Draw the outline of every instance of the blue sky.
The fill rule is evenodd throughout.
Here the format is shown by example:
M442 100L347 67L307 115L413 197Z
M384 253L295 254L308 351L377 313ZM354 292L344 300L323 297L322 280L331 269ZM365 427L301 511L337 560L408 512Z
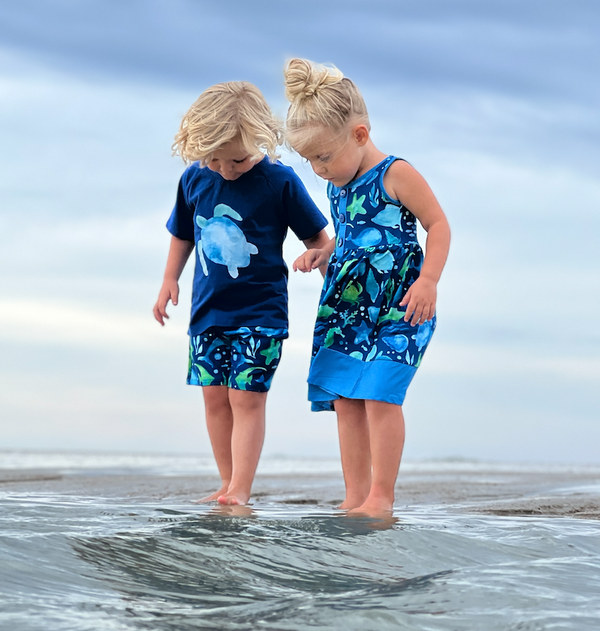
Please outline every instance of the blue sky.
M454 247L440 287L438 331L406 400L407 458L458 457L507 460L598 462L600 392L600 259L597 246L600 199L600 84L596 60L600 57L600 9L596 1L376 1L230 2L224 5L199 1L23 1L0 8L0 417L2 447L208 452L199 390L184 386L189 299L184 299L164 330L150 316L162 276L168 242L165 226L183 164L170 156L170 145L182 114L203 89L216 82L243 79L257 83L279 116L285 115L281 66L293 55L336 64L360 86L368 105L377 147L410 160L431 184L452 222ZM265 454L336 455L335 417L309 412L304 385L319 281L315 274L290 280L291 335L270 398ZM283 159L296 167L322 209L328 211L323 184L295 157L285 153ZM302 250L292 235L285 247L289 263ZM183 295L189 294L191 269L182 278Z

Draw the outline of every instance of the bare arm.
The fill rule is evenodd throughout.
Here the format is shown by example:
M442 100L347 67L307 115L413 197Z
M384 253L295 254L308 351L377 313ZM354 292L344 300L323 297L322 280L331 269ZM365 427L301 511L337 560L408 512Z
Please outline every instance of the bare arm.
M323 276L325 275L329 258L333 252L335 240L330 238L324 228L310 239L302 240L307 249L305 253L296 259L293 264L294 271L310 272L314 269L318 268Z
M169 317L166 312L167 305L170 299L173 305L177 305L178 301L179 288L178 281L189 257L194 247L194 243L172 236L163 282L158 299L153 309L154 317L160 324L164 326L164 318L168 319Z
M390 167L384 178L384 185L387 191L415 215L427 233L426 252L419 278L410 288L399 305L406 306L405 321L411 320L411 325L420 324L434 317L437 297L437 285L447 259L450 242L450 228L445 215L433 193L424 179L412 166L402 161L396 161Z

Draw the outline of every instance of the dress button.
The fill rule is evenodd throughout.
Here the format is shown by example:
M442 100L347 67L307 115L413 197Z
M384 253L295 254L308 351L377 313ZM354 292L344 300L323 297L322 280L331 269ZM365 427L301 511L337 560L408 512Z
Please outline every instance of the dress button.
M347 193L346 189L341 189L340 194L341 197L345 197Z
M339 220L340 223L343 224L347 221L346 220L345 215L340 215Z
M340 237L339 239L338 237L337 245L338 247L342 247L343 243L343 239Z

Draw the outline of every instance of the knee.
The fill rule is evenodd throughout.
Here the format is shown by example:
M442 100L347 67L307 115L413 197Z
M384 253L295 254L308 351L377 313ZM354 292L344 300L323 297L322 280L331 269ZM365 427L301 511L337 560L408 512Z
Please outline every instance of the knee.
M361 399L348 399L342 398L334 401L334 406L339 422L346 423L361 423L367 421L365 401Z
M203 388L205 408L208 413L217 414L229 411L231 411L231 407L228 395L228 388L225 386L209 386Z
M374 422L392 419L403 420L402 406L395 404L380 401L370 400L366 400L366 410L369 421Z
M265 408L267 393L265 392L256 392L230 389L229 394L229 398L233 411L240 410L246 413L253 413L262 412Z

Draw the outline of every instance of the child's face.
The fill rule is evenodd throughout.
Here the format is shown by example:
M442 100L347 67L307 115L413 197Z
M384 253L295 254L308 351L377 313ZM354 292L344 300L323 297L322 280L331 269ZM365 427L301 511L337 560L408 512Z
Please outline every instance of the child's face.
M307 148L301 155L308 160L317 175L338 187L342 187L356 178L360 170L363 158L363 144L362 139L357 140L353 129L348 137L342 139L328 131L324 131L317 142Z
M207 163L207 167L213 171L218 173L226 180L232 181L237 179L242 175L252 169L256 162L244 147L241 141L237 139L223 145L213 153L211 160Z

